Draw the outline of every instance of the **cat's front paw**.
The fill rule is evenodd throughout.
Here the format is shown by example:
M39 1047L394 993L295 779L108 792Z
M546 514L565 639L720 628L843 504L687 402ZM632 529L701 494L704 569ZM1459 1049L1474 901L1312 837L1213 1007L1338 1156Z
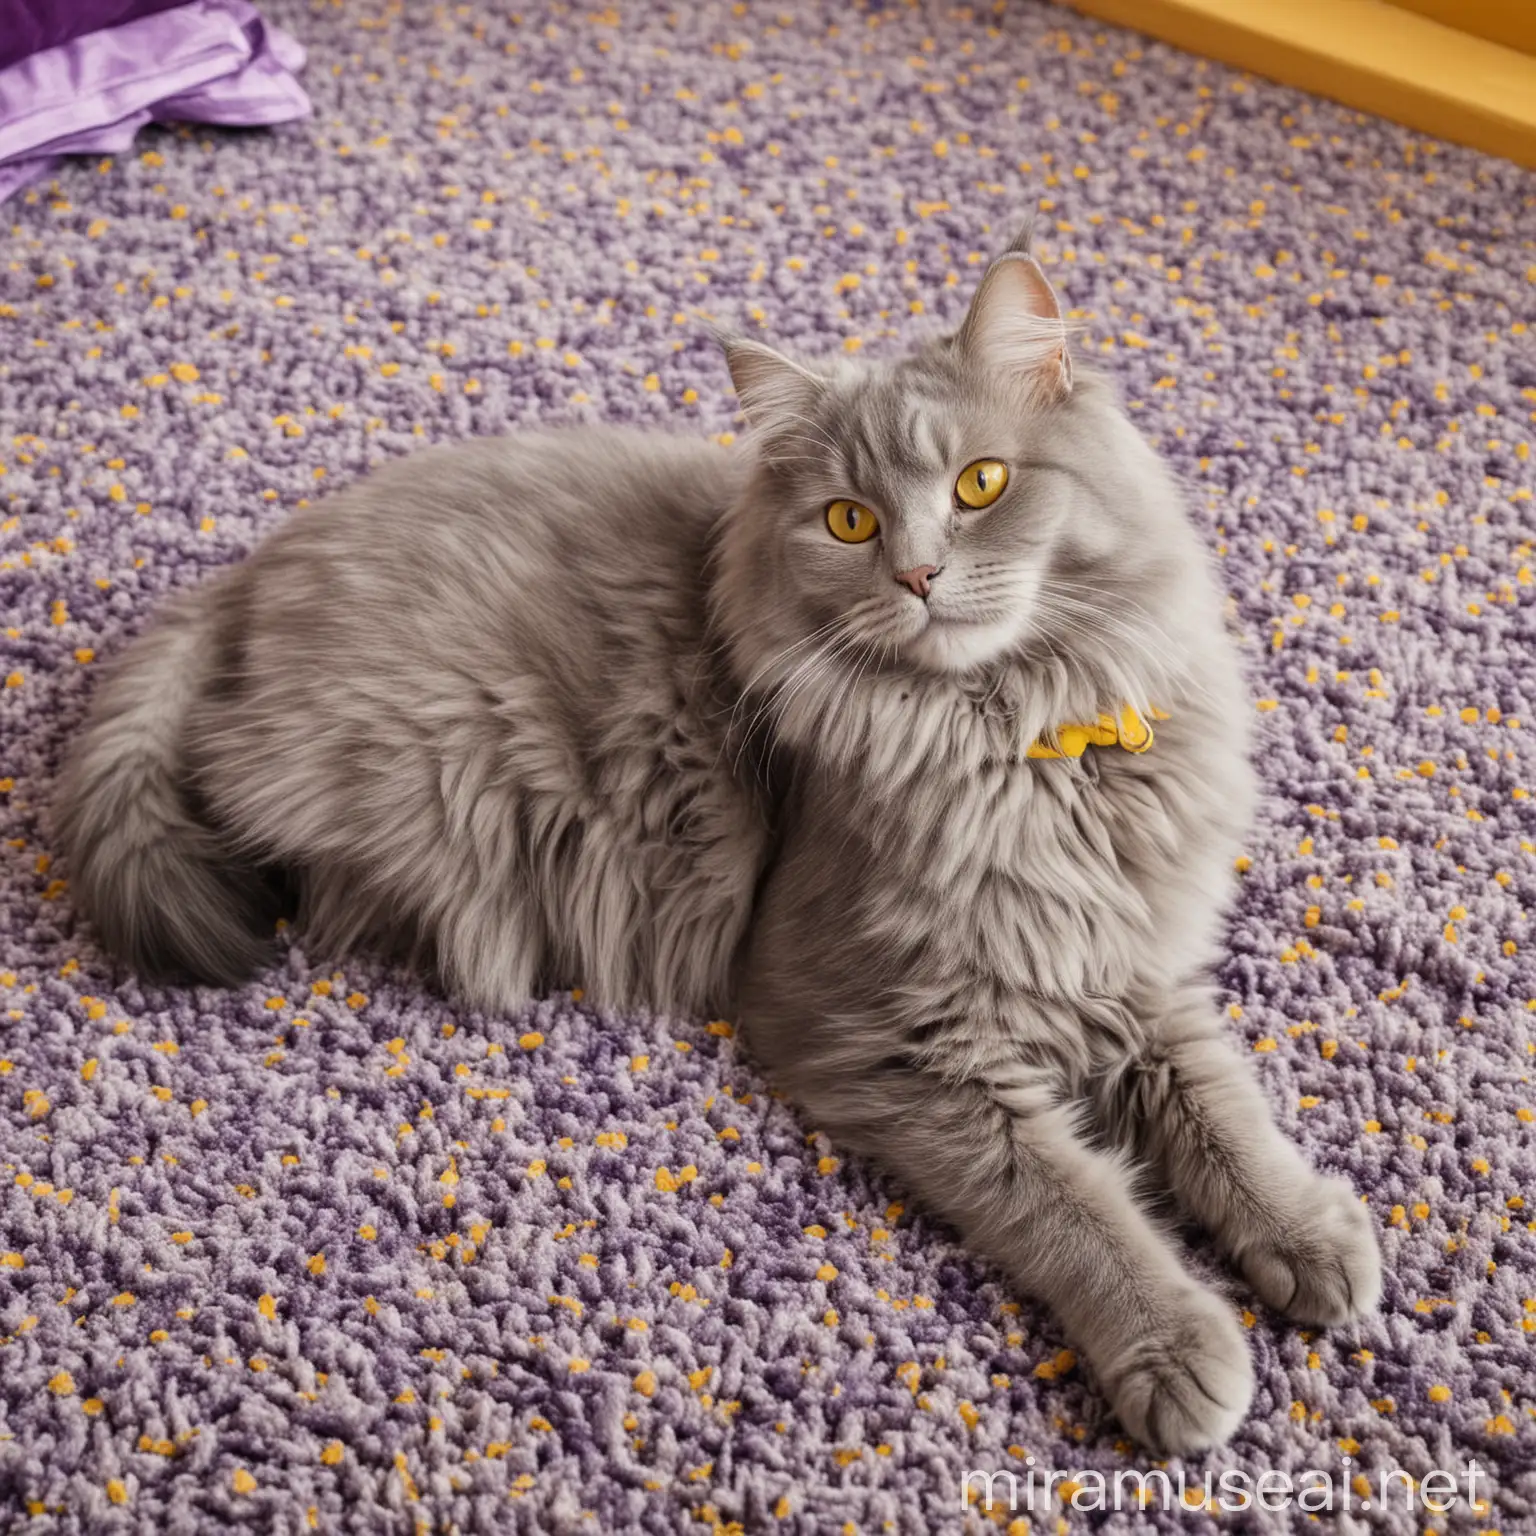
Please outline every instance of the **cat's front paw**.
M1300 1323L1339 1324L1375 1309L1383 1288L1379 1250L1372 1218L1347 1182L1317 1176L1298 1198L1296 1211L1273 1234L1258 1240L1238 1254L1245 1275L1266 1304Z
M1254 1389L1252 1362L1243 1330L1227 1305L1215 1295L1193 1285L1168 1302L1164 1319L1111 1361L1099 1362L1098 1367L1106 1392L1123 1425L1144 1445L1161 1454L1190 1454L1225 1442L1245 1417Z

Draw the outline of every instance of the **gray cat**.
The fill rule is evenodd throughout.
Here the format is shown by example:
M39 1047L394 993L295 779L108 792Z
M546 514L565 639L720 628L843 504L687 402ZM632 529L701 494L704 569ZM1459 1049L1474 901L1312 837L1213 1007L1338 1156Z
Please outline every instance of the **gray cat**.
M1126 1426L1154 1449L1185 1453L1224 1440L1242 1419L1253 1389L1249 1351L1231 1306L1186 1273L1174 1243L1137 1196L1153 1180L1224 1243L1265 1302L1303 1323L1338 1323L1374 1307L1382 1282L1371 1220L1345 1184L1318 1176L1277 1130L1243 1060L1225 1039L1205 980L1251 799L1244 691L1205 557L1168 474L1097 378L1073 378L1060 307L1038 264L1017 245L990 267L959 333L890 363L798 363L755 341L726 337L727 360L753 434L750 452L614 431L554 433L451 447L394 464L283 526L245 562L176 602L112 673L66 769L57 816L76 896L108 946L148 975L234 982L267 957L272 917L291 896L313 946L383 945L418 956L467 1004L510 1011L547 986L580 981L597 1002L736 1016L757 1059L835 1141L870 1154L1066 1323Z

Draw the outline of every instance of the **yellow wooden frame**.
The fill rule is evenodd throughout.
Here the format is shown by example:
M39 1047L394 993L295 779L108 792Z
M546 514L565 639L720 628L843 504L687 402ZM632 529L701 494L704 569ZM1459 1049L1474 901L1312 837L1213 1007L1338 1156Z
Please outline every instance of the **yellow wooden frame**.
M1180 47L1392 119L1434 136L1449 139L1536 168L1536 4L1511 5L1497 0L1406 0L1403 7L1385 0L1063 0L1074 9L1109 22L1138 29ZM1531 44L1529 53L1415 13L1420 10L1467 16L1465 24Z
M1529 0L1390 0L1396 6L1411 11L1459 31L1529 54L1536 54L1536 6Z

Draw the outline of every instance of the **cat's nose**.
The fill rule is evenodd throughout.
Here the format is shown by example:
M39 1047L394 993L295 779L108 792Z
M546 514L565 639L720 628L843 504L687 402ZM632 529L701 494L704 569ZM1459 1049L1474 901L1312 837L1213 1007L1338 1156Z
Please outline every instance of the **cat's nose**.
M909 588L915 595L925 599L929 596L932 580L940 573L939 569L931 565L916 566L904 572L896 573L895 580Z

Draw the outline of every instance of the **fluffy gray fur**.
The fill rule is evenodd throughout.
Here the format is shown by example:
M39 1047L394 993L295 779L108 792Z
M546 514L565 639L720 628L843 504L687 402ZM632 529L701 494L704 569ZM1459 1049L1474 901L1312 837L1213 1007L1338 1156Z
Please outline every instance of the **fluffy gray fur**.
M602 1003L733 1013L768 1071L835 1140L875 1157L1017 1283L1058 1310L1126 1426L1155 1449L1186 1453L1226 1438L1253 1391L1248 1350L1231 1306L1190 1277L1137 1187L1157 1183L1224 1243L1264 1301L1304 1323L1338 1323L1375 1305L1381 1282L1373 1228L1348 1187L1317 1175L1276 1129L1245 1063L1224 1038L1206 980L1251 799L1244 691L1206 559L1169 476L1097 378L1074 378L1056 296L1025 249L993 264L959 333L891 363L798 363L754 341L726 338L727 357L753 433L751 452L609 431L532 435L449 448L395 464L286 524L244 563L178 601L117 665L69 762L56 810L75 895L108 946L148 974L230 982L260 964L286 896L317 946L385 945L429 961L452 992L484 1010L513 1009L545 986L579 981ZM1092 747L1080 760L1027 758L1037 738L1125 704L1168 712L1147 754ZM1004 494L980 512L956 500L956 476L980 458L1010 467ZM873 510L880 531L860 545L833 538L826 508L845 497Z

